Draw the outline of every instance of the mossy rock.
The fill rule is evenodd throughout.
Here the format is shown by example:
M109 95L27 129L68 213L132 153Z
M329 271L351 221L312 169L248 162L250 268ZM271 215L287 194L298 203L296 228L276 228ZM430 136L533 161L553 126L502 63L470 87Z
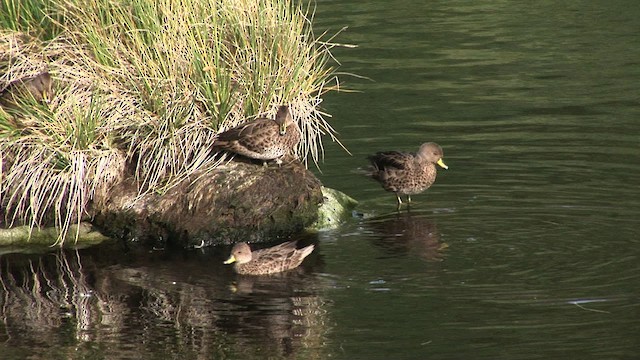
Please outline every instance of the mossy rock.
M0 254L20 252L21 253L38 253L50 250L54 246L59 245L60 231L54 227L38 228L31 229L29 226L20 226L7 229L0 229ZM75 224L70 226L64 245L69 247L80 248L98 244L110 238L95 230L91 224L83 222L79 225Z
M318 207L323 201L320 181L297 160L281 166L273 164L268 166L246 161L233 161L208 172L201 172L175 186L163 194L150 193L138 198L137 189L133 179L126 180L113 191L110 200L100 208L96 209L93 223L110 236L162 245L168 242L184 247L229 244L241 241L271 241L280 237L284 238L301 231L315 222L318 216Z
M322 230L331 229L337 227L347 219L352 218L352 213L358 202L349 196L337 190L329 188L323 186L322 189L324 200L318 211L318 218L311 228L311 230Z

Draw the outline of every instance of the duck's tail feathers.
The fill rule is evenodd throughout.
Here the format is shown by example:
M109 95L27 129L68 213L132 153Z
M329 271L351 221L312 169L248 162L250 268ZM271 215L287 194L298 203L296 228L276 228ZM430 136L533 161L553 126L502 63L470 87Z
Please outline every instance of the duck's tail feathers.
M300 258L303 259L313 252L315 246L316 245L312 244L308 246L297 250L300 255Z

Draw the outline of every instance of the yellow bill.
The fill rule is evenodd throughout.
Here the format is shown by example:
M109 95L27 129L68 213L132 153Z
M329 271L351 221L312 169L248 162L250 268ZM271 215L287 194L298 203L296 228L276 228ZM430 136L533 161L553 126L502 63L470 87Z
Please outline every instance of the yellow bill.
M225 262L224 260L224 264L230 264L236 261L235 257L232 254Z
M441 157L437 162L437 164L441 167L445 169L448 169L448 167L443 161Z

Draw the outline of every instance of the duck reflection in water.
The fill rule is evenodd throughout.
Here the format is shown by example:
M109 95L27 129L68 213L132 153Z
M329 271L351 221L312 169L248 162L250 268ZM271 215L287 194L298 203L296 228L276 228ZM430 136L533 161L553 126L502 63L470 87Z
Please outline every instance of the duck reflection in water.
M308 274L300 267L290 271L269 276L257 276L237 275L231 285L232 291L229 311L224 312L218 323L229 334L233 334L236 342L257 347L268 350L271 354L288 357L297 357L301 349L312 348L322 342L327 330L324 326L327 322L327 301L318 294L319 279Z
M286 243L272 247L252 251L256 261L266 256L267 262L258 261L258 265L263 264L265 269L272 269L271 259L280 264L282 260L291 259L284 268L277 267L279 271L240 271L236 268L228 284L231 290L228 294L228 311L224 311L218 323L229 334L233 334L236 342L245 344L247 349L252 344L280 357L297 357L301 349L313 348L321 343L326 332L326 300L317 293L325 285L309 268L317 268L320 262L317 254L311 254L315 246L305 240L301 240L302 245L297 248L295 242ZM239 247L236 243L231 252L231 258L239 259L244 255L237 251ZM301 263L310 253L314 260ZM247 358L256 354L245 354ZM322 357L325 354L316 354Z
M83 342L112 341L118 358L164 358L168 354L177 354L175 344L181 343L181 353L190 358L218 358L258 358L326 358L323 348L328 321L326 307L328 303L321 295L323 284L320 278L294 270L285 277L254 277L251 283L238 284L239 291L229 292L229 284L242 276L225 271L218 253L204 253L150 252L143 248L128 250L126 263L122 261L123 252L101 246L78 251L57 250L54 254L0 256L0 314L6 342L17 348L41 344L36 353L43 353L50 349L65 353L78 351Z
M366 224L375 232L374 244L384 249L392 256L403 256L409 254L416 255L428 261L442 261L444 257L444 251L448 246L446 243L442 242L435 222L426 217L408 212L406 213L397 213L381 217L369 219Z

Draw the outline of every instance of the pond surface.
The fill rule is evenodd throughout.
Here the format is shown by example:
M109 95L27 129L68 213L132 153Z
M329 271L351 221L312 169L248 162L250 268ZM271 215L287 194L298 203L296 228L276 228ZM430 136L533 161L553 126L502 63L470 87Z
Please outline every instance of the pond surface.
M229 249L162 251L124 249L119 244L42 255L0 255L0 351L3 359L261 359L266 358L333 359L634 359L640 357L640 186L640 37L637 32L640 6L636 1L428 1L378 0L366 1L319 1L315 17L316 33L348 27L337 39L359 47L334 49L342 71L368 78L343 77L343 86L359 91L326 95L324 105L351 156L334 143L325 143L326 157L319 176L325 185L342 191L361 201L357 210L366 217L356 217L337 229L309 236L301 240L318 244L299 272L259 279L238 277L222 263ZM395 212L395 197L362 175L367 155L381 150L415 150L426 140L441 144L449 170L440 170L434 187L415 197L411 211Z

